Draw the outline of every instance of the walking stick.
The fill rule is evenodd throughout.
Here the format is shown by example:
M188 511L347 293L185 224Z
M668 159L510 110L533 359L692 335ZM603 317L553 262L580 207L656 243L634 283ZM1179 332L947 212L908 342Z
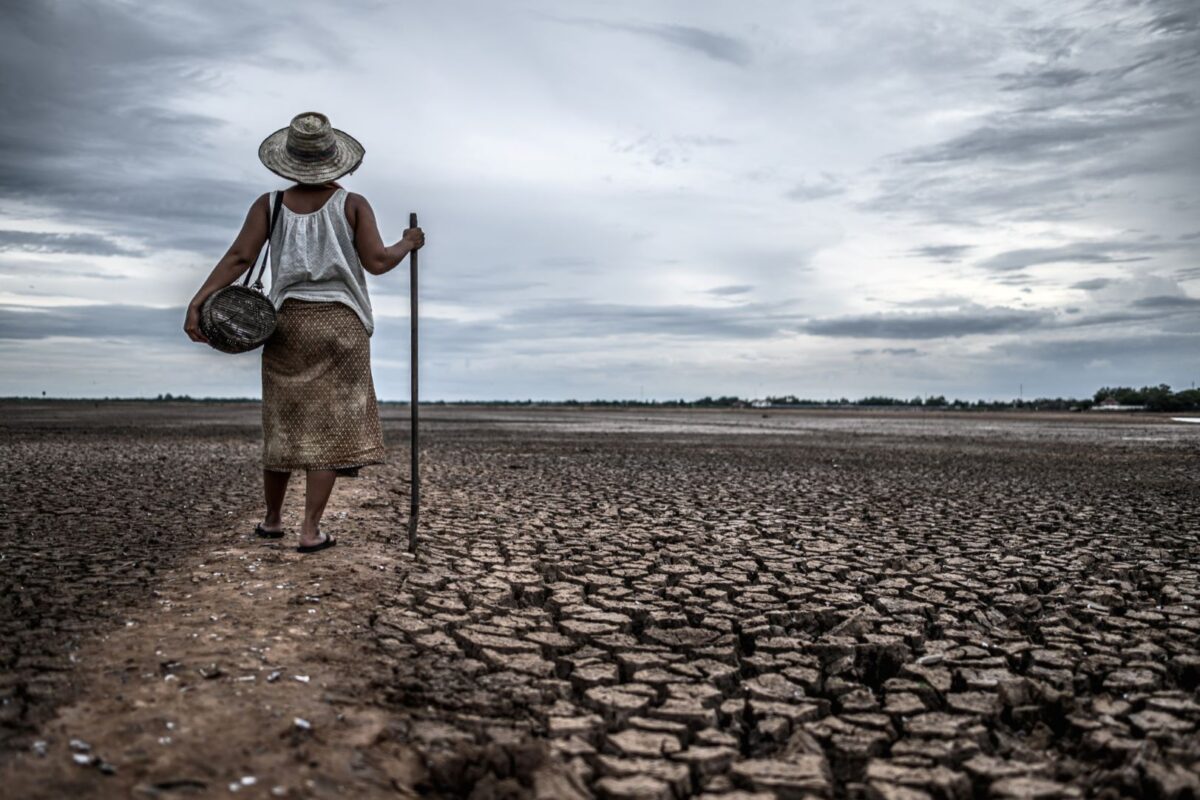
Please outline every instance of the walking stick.
M419 459L418 396L418 252L414 250L409 254L410 262L410 365L411 377L410 381L411 459L410 465L411 481L411 501L408 525L408 551L415 554L417 548L417 531L419 515L420 489ZM416 212L410 212L409 228L418 227Z

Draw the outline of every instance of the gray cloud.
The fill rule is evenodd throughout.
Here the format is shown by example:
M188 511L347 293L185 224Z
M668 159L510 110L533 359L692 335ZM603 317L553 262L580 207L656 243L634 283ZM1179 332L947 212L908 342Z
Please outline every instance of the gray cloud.
M820 179L814 180L801 181L796 184L784 194L787 199L804 202L827 198L843 194L846 190L845 186L831 175L823 174Z
M1020 359L1047 362L1053 364L1074 364L1100 360L1115 360L1130 361L1138 359L1156 361L1155 369L1161 369L1161 365L1182 358L1192 358L1200 349L1200 335L1193 332L1181 334L1155 334L1139 336L1120 336L1018 341L998 344L992 348L995 352ZM1136 375L1142 372L1131 363L1118 370L1116 374Z
M936 296L918 298L913 300L897 301L888 301L891 306L906 308L936 308L969 307L974 305L968 297L961 295L940 295Z
M1092 76L1088 71L1080 69L1063 67L1040 67L1031 68L1020 74L1002 73L997 77L1008 82L1002 88L1007 91L1015 91L1031 89L1062 88L1072 86Z
M898 356L915 356L923 353L916 348L906 347L889 347L887 348L871 348L857 349L852 351L854 355L863 356L883 355Z
M52 337L77 337L89 339L143 337L158 339L183 336L184 308L153 308L144 306L111 304L44 308L40 307L0 305L0 339L34 340Z
M1101 289L1113 283L1112 279L1106 278L1095 278L1081 281L1071 284L1069 288L1089 291L1093 291Z
M1002 274L991 278L992 283L1008 286L1024 286L1038 283L1038 281L1031 276L1020 273L1011 273L1007 274Z
M939 245L926 245L909 250L909 254L915 256L932 260L942 263L954 263L960 261L964 255L974 249L972 245L959 245L941 244Z
M1150 243L1094 242L1080 242L1055 247L1029 248L1006 251L978 262L979 266L992 271L1014 271L1037 265L1059 263L1097 263L1102 264L1144 261L1149 259L1148 251L1163 250L1163 246Z
M1161 10L1148 24L1149 28L1157 33L1170 34L1188 34L1200 31L1200 7L1190 0L1170 0L1157 4Z
M753 285L737 284L735 285L725 285L716 287L706 290L706 293L718 296L730 296L744 294L753 290Z
M1104 327L1113 326L1126 326L1132 323L1140 325L1161 319L1156 315L1135 311L1123 310L1085 313L1078 309L1071 313L1071 319L1061 320L1048 327L1065 328Z
M31 262L20 260L11 260L7 259L0 260L0 275L8 275L34 282L46 277L62 279L81 279L115 281L129 280L129 276L82 269L77 265L40 262Z
M510 313L501 320L500 324L524 329L527 334L539 337L597 337L642 334L684 337L747 339L770 338L795 327L795 317L781 313L776 306L754 303L718 308L679 305L667 306L644 306L582 302L577 301L541 305Z
M120 255L133 255L139 252L124 247L105 236L88 233L48 233L14 230L0 230L0 252L52 253L84 254L101 256Z
M614 142L612 146L615 152L635 155L658 167L669 167L686 165L691 162L695 149L702 148L723 147L734 143L731 138L703 135L680 135L662 136L645 133L631 139Z
M1011 46L1034 62L1022 72L999 71L1000 107L978 119L975 125L940 142L896 153L874 196L863 205L866 209L968 226L995 219L1065 220L1081 218L1090 205L1109 197L1114 181L1151 176L1173 188L1159 193L1184 192L1200 178L1200 164L1194 144L1200 136L1200 68L1195 54L1200 48L1200 32L1194 24L1195 4L1189 0L1155 0L1134 4L1100 0L1089 7L1094 16L1080 14L1060 17L1071 22L1013 27Z
M1185 309L1200 308L1200 298L1184 296L1161 295L1140 298L1132 301L1131 305L1138 308L1157 309Z
M916 164L940 164L965 161L1021 162L1055 160L1060 162L1080 160L1111 152L1110 148L1131 138L1173 128L1192 121L1193 100L1183 92L1163 92L1140 98L1124 107L1110 109L1106 115L1063 118L1046 114L1041 110L1019 110L996 118L993 122L929 148L919 150L904 157L904 162Z
M207 8L225 20L162 4L153 15L136 6L111 2L75 4L68 9L40 3L18 4L9 9L0 32L0 95L6 112L0 120L0 198L38 203L62 220L97 227L159 248L223 250L257 193L255 187L213 173L213 146L229 125L222 117L180 109L173 101L182 92L203 90L213 78L208 65L257 61L261 67L270 59L257 55L272 35L280 35L287 23L272 33L255 17L218 0ZM113 249L97 241L99 256Z
M795 317L780 312L778 307L764 304L744 304L734 307L666 306L641 306L568 300L512 310L494 320L463 322L437 317L422 318L423 328L430 339L426 350L436 352L444 345L453 347L455 337L479 344L513 339L596 338L638 335L756 339L772 337L795 327ZM184 308L113 305L41 307L0 305L0 339L37 339L55 336L94 337L181 336Z
M511 297L529 293L547 286L545 281L503 278L506 270L498 268L495 273L470 273L449 275L434 271L421 283L420 294L422 300L446 302L462 305L477 305L494 301L501 296ZM407 281L375 281L370 288L372 296L407 296L409 291Z
M749 45L741 40L725 34L717 33L701 28L687 25L656 23L652 24L619 22L591 19L556 19L562 23L632 34L667 43L673 46L699 53L712 59L744 67L752 61L753 52Z
M856 315L810 320L802 325L802 331L813 335L833 337L897 339L901 340L951 338L970 335L1007 333L1025 331L1044 325L1049 316L1046 312L999 307L975 306L954 311L922 313L883 313Z

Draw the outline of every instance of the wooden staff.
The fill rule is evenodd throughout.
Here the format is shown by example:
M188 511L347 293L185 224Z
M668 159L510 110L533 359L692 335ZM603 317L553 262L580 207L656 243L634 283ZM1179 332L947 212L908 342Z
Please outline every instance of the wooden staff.
M408 525L408 551L415 554L417 548L417 531L419 515L420 491L419 456L418 405L419 398L418 389L418 251L414 250L409 254L410 262L410 364L411 377L410 381L411 459L410 469L411 475L411 501ZM409 228L418 228L417 212L410 212Z

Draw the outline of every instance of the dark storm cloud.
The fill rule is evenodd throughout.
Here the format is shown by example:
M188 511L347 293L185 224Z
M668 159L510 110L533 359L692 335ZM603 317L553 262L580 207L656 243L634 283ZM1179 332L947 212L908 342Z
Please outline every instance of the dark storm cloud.
M88 233L47 233L13 230L0 230L0 252L51 253L84 254L103 256L114 255L134 255L138 252L124 247L105 236Z
M204 159L210 156L210 138L226 124L218 118L168 107L179 92L202 87L209 79L202 65L215 61L232 61L255 51L250 45L258 33L244 14L230 15L237 22L217 25L164 6L150 13L137 6L113 3L11 3L0 31L0 98L6 113L0 117L0 197L29 202L54 210L63 221L80 222L164 247L219 246L254 198L245 186L205 176ZM96 240L94 254L112 254L112 245ZM83 248L83 238L72 243Z
M832 337L898 339L902 340L952 338L970 335L1007 333L1028 330L1042 326L1049 318L1048 312L1024 310L1005 307L985 307L977 306L954 311L921 313L882 313L845 316L811 320L801 326L804 332L815 335Z
M571 18L555 20L563 23L603 30L617 31L645 37L699 53L712 59L746 67L751 62L753 53L749 45L739 39L693 26L657 23L653 24L616 22L600 20Z
M953 263L961 260L964 255L974 248L970 245L925 245L909 251L910 255L928 259L943 263Z

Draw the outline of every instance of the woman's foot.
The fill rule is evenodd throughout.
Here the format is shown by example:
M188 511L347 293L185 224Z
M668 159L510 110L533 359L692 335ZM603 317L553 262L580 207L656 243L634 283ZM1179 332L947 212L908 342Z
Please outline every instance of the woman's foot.
M300 527L300 539L298 543L299 547L309 547L325 541L326 537L320 530L319 524L320 520L314 521L305 517Z
M281 524L277 523L273 526L263 523L256 525L255 534L261 538L274 539L283 538L284 532Z
M318 533L312 542L306 542L302 536L300 544L297 548L297 551L303 553L310 553L325 549L333 546L337 543L335 538L326 533Z

